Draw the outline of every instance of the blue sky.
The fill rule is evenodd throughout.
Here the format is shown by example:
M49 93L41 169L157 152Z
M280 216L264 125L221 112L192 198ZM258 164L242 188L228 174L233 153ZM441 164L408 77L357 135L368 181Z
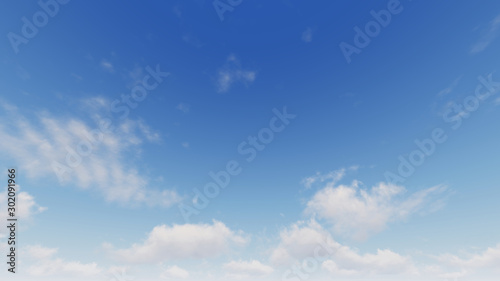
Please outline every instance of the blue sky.
M2 2L0 90L0 165L2 169L16 168L19 181L18 280L315 280L495 280L500 262L499 191L500 135L495 125L500 116L499 74L500 4L494 1L477 3L469 1L317 1L312 3L290 0L266 2L246 1L85 1L43 0L39 2ZM223 172L230 180L223 189L209 174ZM6 223L6 192L1 191L2 221ZM4 226L0 235L2 255L8 248ZM13 279L5 266L0 276ZM212 196L203 188L218 188ZM351 54L341 47L349 45Z

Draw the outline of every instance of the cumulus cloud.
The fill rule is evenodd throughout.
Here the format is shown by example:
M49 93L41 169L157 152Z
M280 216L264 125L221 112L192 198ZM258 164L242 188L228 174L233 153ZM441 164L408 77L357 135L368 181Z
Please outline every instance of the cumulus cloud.
M275 265L286 265L292 263L293 261L315 256L315 250L318 249L322 252L324 252L319 255L324 256L328 249L337 249L340 245L332 239L331 235L319 225L316 221L313 220L309 222L299 222L294 224L288 228L283 229L280 233L280 245L271 252L270 261Z
M145 263L158 262L182 259L199 259L215 257L228 251L231 247L246 244L247 240L241 233L230 230L227 226L222 223L214 220L212 224L193 224L175 225L171 226L161 225L154 228L143 243L134 244L129 248L116 250L110 245L106 243L105 248L118 260L129 263Z
M374 253L361 254L349 247L336 242L328 231L314 220L307 222L298 222L280 232L280 243L278 247L273 250L270 259L273 264L280 265L288 265L297 263L301 264L305 259L312 258L321 264L322 268L334 275L390 274L413 274L418 271L410 258L402 256L388 249L379 249Z
M218 71L217 78L217 91L221 93L227 92L235 82L240 82L247 85L255 81L257 75L256 71L243 69L238 59L234 55L230 55L227 59L223 67Z
M337 185L327 184L326 187L317 192L307 204L306 213L314 215L318 218L323 219L331 223L335 232L344 235L348 235L356 239L365 239L370 235L382 231L388 223L403 220L425 207L430 206L430 210L436 210L436 204L431 205L433 195L440 194L446 190L446 186L440 185L416 192L410 195L405 196L406 190L404 187L385 183L380 183L369 190L360 187L361 183L358 181L353 181L351 185Z
M155 190L150 187L149 181L130 160L138 157L143 142L159 142L159 135L148 127L143 121L126 119L114 122L110 119L102 118L98 110L108 103L103 99L97 98L83 102L96 124L91 126L81 119L75 118L58 118L45 113L41 113L31 120L19 113L15 107L6 107L10 109L7 116L0 116L0 153L11 157L30 178L39 178L51 176L58 180L62 185L74 185L84 189L91 189L96 190L103 194L107 200L124 203L146 203L152 205L170 206L181 199L174 190Z
M160 277L163 279L172 279L176 280L181 279L185 279L189 277L189 272L177 266L172 266L163 271Z
M274 271L272 267L265 265L260 262L256 260L250 261L232 261L223 265L224 268L230 277L235 278L261 277L272 273Z

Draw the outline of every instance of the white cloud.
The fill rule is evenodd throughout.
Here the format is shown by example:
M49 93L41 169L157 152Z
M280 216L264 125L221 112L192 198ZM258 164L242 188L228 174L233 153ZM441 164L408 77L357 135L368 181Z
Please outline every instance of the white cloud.
M332 171L326 174L322 174L318 172L314 175L309 177L304 178L301 182L307 189L311 188L315 183L322 183L326 181L328 181L328 186L333 186L345 176L347 171L354 171L358 169L360 167L356 166L352 166L348 168L349 169L343 168L338 170Z
M332 239L330 234L319 225L316 221L313 220L307 223L303 222L299 222L286 229L282 230L280 233L280 245L272 251L270 259L271 262L276 265L286 265L291 263L295 260L298 260L314 256L314 252L317 247L336 249L340 245Z
M227 60L224 66L218 71L217 80L217 91L221 93L227 92L235 82L241 82L247 85L255 80L257 75L256 71L246 70L242 68L240 63L238 59L234 55L230 55Z
M483 51L495 40L498 35L500 24L500 15L497 16L497 17L490 22L488 27L486 31L485 30L480 40L475 44L473 46L471 50L471 53L475 54Z
M358 272L355 270L347 269L343 269L338 266L333 260L327 260L322 263L322 268L334 275L344 275L342 276L356 275Z
M301 36L302 41L306 42L307 43L311 42L313 38L313 30L311 28L307 28L302 34L302 38Z
M462 78L464 76L459 76L461 77L456 78L449 86L442 90L438 93L438 96L442 96L446 95L450 93L455 89Z
M151 142L157 142L161 139L159 133L155 132L141 120L135 121L130 119L126 119L120 124L120 128L119 132L121 132L129 136L129 141L133 144L141 144L142 142L141 136L136 134L137 133L141 134L144 137Z
M388 223L403 220L412 214L420 210L429 203L432 195L439 194L445 191L447 187L440 185L417 192L408 196L404 199L400 198L406 191L404 187L384 183L380 183L369 190L359 188L360 182L355 181L350 185L343 185L335 186L327 184L325 188L317 192L307 204L306 213L316 215L318 218L325 219L332 224L335 232L341 234L350 236L356 239L365 239L370 235L382 231ZM432 205L434 211L435 205Z
M89 263L85 264L80 262L70 261L66 261L62 259L52 257L57 253L57 249L47 248L40 246L26 246L26 252L27 256L32 259L36 259L36 261L27 268L27 273L32 276L78 276L76 277L85 276L95 276L101 273L102 269L98 267L96 263Z
M428 255L438 262L438 264L426 267L426 271L434 276L437 276L441 278L455 280L459 278L475 278L475 280L480 280L479 276L484 277L493 274L498 274L494 272L498 270L498 264L500 264L500 243L497 246L488 248L481 252L469 253L464 251L461 255L462 257L452 254L444 254L437 256Z
M18 201L16 205L16 214L17 218L23 220L27 220L31 219L33 215L40 213L46 210L48 208L39 206L35 201L34 197L29 194L30 193L24 192L19 192L19 188L18 186L16 200ZM6 221L8 217L7 208L7 191L3 191L5 192L0 192L0 221ZM5 233L7 229L1 228L0 233Z
M37 122L29 120L15 109L10 111L8 116L0 116L0 153L10 156L29 177L33 178L52 177L59 180L62 185L75 185L81 188L97 190L104 195L107 200L124 203L143 203L154 205L169 206L181 200L176 192L171 190L155 190L149 187L149 181L129 159L137 159L140 152L140 146L144 141L157 142L160 138L158 133L152 131L144 122L127 119L110 123L113 129L101 131L99 126L106 121L96 112L106 103L101 99L84 102L86 109L91 110L91 117L95 119L96 125L88 126L83 120L75 118L56 118L46 113L38 114Z
M132 276L128 275L129 269L128 267L124 266L112 266L105 272L104 273L105 279L103 280L116 281L132 281L136 279Z
M221 222L215 221L211 225L207 224L193 224L175 225L171 227L165 225L161 225L154 228L143 243L133 245L127 249L121 249L115 250L109 245L105 245L108 250L116 259L130 263L146 263L157 262L181 259L200 259L214 257L219 255L229 250L232 245L243 245L248 241L242 235L231 230Z
M459 278L463 278L468 273L465 271L462 271L458 272L454 272L439 274L439 276L437 277L442 278L447 280L449 279L454 280L458 280Z
M31 257L38 260L46 259L50 258L57 253L58 249L56 248L49 248L43 247L39 245L36 245L32 246L28 246L26 249L26 253Z
M185 279L189 277L189 272L177 266L173 266L169 267L162 273L160 277L164 279L176 279L174 280L181 279Z
M100 110L104 109L109 106L109 102L108 100L104 98L99 96L94 97L83 99L80 101L83 106L86 109L92 112L96 112Z
M323 267L331 273L348 274L362 273L363 274L413 274L417 273L417 269L414 266L410 258L402 256L390 250L380 250L379 248L375 254L367 254L361 255L348 248L344 248L339 251L340 253L336 258L327 260L323 263Z
M322 268L334 275L386 274L415 274L417 270L409 257L402 256L387 249L383 250L379 249L373 254L361 254L347 246L342 245L334 240L328 231L322 228L316 221L312 220L308 222L299 222L284 230L280 234L281 241L279 246L273 250L270 260L277 265L290 265L299 262L300 265L304 259L313 258L322 263Z
M470 257L466 259L454 255L448 254L442 255L438 257L439 261L447 265L454 266L466 269L492 268L497 268L500 263L500 244L495 247L491 247L487 249L481 253L475 254L470 255Z
M104 59L102 61L101 59L100 65L102 69L107 71L111 73L115 72L114 71L114 67L111 62L108 61Z
M250 261L232 261L223 265L224 269L228 272L228 276L235 278L261 277L272 273L274 271L272 267L265 265L260 262L256 260Z

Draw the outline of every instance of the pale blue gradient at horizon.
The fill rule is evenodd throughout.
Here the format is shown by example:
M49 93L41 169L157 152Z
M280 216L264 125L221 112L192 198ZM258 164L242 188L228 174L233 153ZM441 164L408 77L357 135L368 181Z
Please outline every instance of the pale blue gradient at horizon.
M364 253L376 253L377 249L388 249L425 265L445 254L481 253L500 244L500 183L500 132L497 125L500 117L500 92L496 88L469 113L458 107L467 97L490 90L483 80L500 81L500 3L493 1L358 1L243 1L220 18L212 1L44 1L40 3L57 3L57 8L32 1L4 1L0 6L2 40L0 44L0 168L17 167L21 190L33 197L34 204L19 232L21 246L35 245L59 249L56 256L85 264L96 263L103 268L128 263L115 257L124 249L143 244L154 230L170 233L168 228L187 224L177 204L193 204L194 189L201 189L214 179L209 175L224 170L229 161L237 161L242 169L198 214L190 216L189 223L226 236L237 245L213 257L167 258L164 267L178 266L191 272L189 278L202 277L190 271L233 272L230 262L258 260L266 265L273 263L269 252L283 242L280 233L300 221L316 221L338 242ZM380 212L389 217L356 238L358 228L339 224L339 217L323 206L320 197L335 177L331 172L344 170L332 187L343 186L361 192L387 181L386 172L397 174L402 158L406 160L424 139L432 139L436 128L443 131L447 140L434 143L433 149L405 180L397 183L405 190L380 188L394 195L373 200L390 209ZM296 117L248 162L237 146L269 125L274 110L285 108ZM54 159L64 165L68 147L76 152L78 142L94 129L100 131L104 119L114 127L93 142L93 152L81 159L82 164L68 170L68 177L61 182L52 168ZM397 2L399 9L365 47L356 46L357 37L380 11ZM23 38L24 18L38 30L31 37L13 44L12 33ZM440 186L414 208L409 205L413 195ZM346 58L341 48L342 41L360 50ZM47 23L36 27L37 13L48 10ZM148 90L144 97L133 97L141 85ZM275 267L272 277L280 278L285 268ZM166 273L183 276L183 271L172 267ZM156 81L152 69L167 73ZM157 85L143 84L148 74ZM406 208L390 204L407 202ZM306 178L316 182L308 188ZM256 266L267 275L268 268ZM216 220L235 233L230 234ZM456 120L463 120L456 130Z

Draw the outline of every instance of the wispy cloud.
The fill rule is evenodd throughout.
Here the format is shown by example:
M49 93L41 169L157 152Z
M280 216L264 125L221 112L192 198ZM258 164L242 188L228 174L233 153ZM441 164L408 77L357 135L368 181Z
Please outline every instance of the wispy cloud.
M475 54L484 51L497 37L499 33L500 21L500 15L497 16L497 17L490 22L487 28L483 33L483 34L480 39L476 44L474 44L471 50L471 53Z
M83 79L83 77L77 74L73 73L69 74L76 79L78 81L82 81Z
M453 81L450 85L443 89L438 93L438 96L441 97L451 93L458 85L463 76L461 75Z
M170 206L181 199L176 192L168 189L160 190L151 187L149 181L129 159L138 159L140 147L145 141L150 142L158 141L159 135L148 127L143 121L126 119L119 123L113 124L114 130L109 128L102 131L98 128L107 122L96 112L90 115L96 120L97 125L91 126L81 119L77 118L56 117L46 113L40 113L31 120L19 112L14 106L7 116L0 116L0 134L4 137L0 138L0 152L11 157L30 178L43 178L52 176L63 185L77 186L81 188L99 191L109 201L125 203L142 203L152 205ZM100 99L93 99L86 105L95 108L100 107L104 101Z
M174 14L175 14L177 18L181 19L182 17L182 13L180 5L175 5L177 6L174 6L172 10Z
M307 28L302 34L301 38L304 42L308 43L312 42L313 36L313 32L312 28Z
M182 111L184 113L188 113L190 110L190 105L185 103L179 103L176 107L176 109Z
M328 186L333 186L345 176L347 171L354 171L358 169L360 167L356 166L352 166L348 168L343 168L338 170L332 171L328 173L324 174L317 172L315 175L304 178L301 182L307 189L311 188L315 183L322 183L326 181L328 181Z
M234 55L230 55L227 59L223 67L218 71L217 78L217 92L224 93L228 91L235 82L240 82L247 85L255 81L257 73L256 71L243 69L238 59Z
M114 67L112 63L107 60L103 59L102 61L101 59L100 65L102 69L111 73L114 73Z

